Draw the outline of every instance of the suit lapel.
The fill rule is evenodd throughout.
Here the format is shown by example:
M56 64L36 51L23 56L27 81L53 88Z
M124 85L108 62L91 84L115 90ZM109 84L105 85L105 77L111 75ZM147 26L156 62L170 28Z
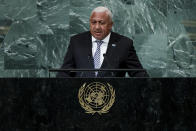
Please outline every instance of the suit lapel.
M92 37L90 33L91 32L89 32L85 42L86 44L86 48L87 50L86 55L87 57L85 58L88 58L88 63L90 64L86 65L90 68L88 69L93 69L94 67L94 65L92 53Z
M112 31L111 34L107 49L106 54L103 61L101 68L108 68L106 69L111 68L110 65L111 67L110 63L108 63L111 58L112 60L114 53L115 55L115 49L114 51L115 47L116 45L117 47L117 41L118 39Z

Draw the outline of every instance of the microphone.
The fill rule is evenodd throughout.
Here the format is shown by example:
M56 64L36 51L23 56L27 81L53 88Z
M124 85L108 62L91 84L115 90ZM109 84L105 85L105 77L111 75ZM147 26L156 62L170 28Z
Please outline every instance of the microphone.
M88 56L88 62L90 65L93 61L94 63L94 61L93 57L91 53L89 53Z
M92 56L92 54L90 52L88 55L88 60L91 60Z
M105 52L103 55L104 58L107 57Z
M110 69L114 69L113 68L110 63L106 54L104 52L103 56L105 61ZM112 78L113 77L115 76L115 75L113 71L111 73Z

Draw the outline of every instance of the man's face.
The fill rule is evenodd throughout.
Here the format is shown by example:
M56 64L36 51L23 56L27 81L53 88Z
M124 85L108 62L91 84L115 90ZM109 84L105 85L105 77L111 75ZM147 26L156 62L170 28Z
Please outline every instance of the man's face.
M90 29L91 35L97 39L98 40L103 40L110 32L111 31L113 22L111 20L109 16L106 12L93 12L93 13L90 18Z

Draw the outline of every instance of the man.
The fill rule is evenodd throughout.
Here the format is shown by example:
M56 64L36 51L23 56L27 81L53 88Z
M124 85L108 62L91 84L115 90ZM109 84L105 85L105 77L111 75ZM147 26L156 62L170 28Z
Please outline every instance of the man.
M104 7L96 7L92 12L90 18L90 31L85 32L71 37L69 46L61 69L136 69L136 70L128 72L131 77L147 77L148 75L145 70L144 71L141 65L134 49L132 40L124 36L118 34L111 31L113 23L112 18L112 14L108 8ZM78 77L121 77L125 76L126 71L108 71L96 72L98 71L92 72L87 72L81 71L83 72L68 73L70 72L59 72L56 77L71 77L69 76Z

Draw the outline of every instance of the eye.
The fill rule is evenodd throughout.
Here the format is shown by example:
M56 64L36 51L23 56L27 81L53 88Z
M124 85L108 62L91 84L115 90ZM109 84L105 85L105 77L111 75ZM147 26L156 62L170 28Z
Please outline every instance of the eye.
M106 23L104 21L100 21L100 24L103 25Z
M91 24L96 24L96 21L91 21Z

